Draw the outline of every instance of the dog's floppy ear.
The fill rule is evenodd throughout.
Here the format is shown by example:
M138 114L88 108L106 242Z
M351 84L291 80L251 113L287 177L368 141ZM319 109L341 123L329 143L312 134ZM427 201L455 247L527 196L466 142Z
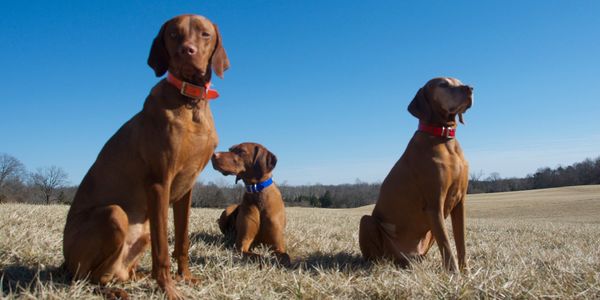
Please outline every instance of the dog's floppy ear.
M272 172L275 167L277 163L277 157L272 153L265 148L258 145L256 149L254 165L256 170L261 174L260 176L264 175L264 174Z
M223 73L229 68L230 64L228 57L223 46L222 38L217 25L213 24L215 30L216 36L216 40L215 47L211 59L211 66L216 75L223 79Z
M414 116L420 120L427 121L431 119L432 114L432 110L429 102L426 97L424 88L420 88L408 107L408 111Z
M165 45L164 38L164 32L167 26L168 21L167 23L163 24L158 34L155 38L152 44L150 52L147 63L154 71L156 76L159 77L165 74L168 69L169 65L169 56Z
M266 155L265 162L265 167L268 172L272 172L274 169L277 163L277 158L274 154L269 151L268 150Z

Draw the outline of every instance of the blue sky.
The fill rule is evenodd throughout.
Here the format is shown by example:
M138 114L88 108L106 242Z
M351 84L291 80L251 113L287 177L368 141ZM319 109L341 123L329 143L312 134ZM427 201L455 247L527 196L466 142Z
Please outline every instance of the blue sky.
M600 105L600 1L294 1L3 1L0 5L0 115L0 151L15 156L30 169L54 164L67 170L71 184L78 184L108 138L140 109L150 89L158 80L146 63L151 43L163 22L176 15L186 13L202 14L218 24L232 65L225 78L212 81L222 96L211 105L220 139L219 151L244 140L262 143L279 157L274 180L291 184L322 183L380 182L403 152L418 123L405 109L417 90L431 77L452 76L475 87L475 104L465 116L466 123L457 133L473 172L498 172L502 177L523 176L535 172L538 167L565 165L600 155L600 132L598 125ZM215 172L209 164L199 178L204 181L234 182Z

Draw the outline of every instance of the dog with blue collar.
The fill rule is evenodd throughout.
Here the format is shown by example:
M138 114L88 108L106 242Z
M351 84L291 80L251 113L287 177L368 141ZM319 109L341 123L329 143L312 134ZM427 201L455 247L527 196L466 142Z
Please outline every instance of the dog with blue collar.
M285 237L286 216L284 203L280 192L272 178L272 172L277 162L277 157L263 146L256 143L242 143L231 147L228 152L216 152L212 157L213 168L225 175L236 175L236 183L241 179L244 183L246 189L241 203L232 205L225 209L218 221L220 230L227 236L231 236L235 241L236 250L241 252L244 257L251 258L259 258L258 254L251 252L251 247L257 244L264 244L270 247L281 265L287 266L291 265L291 259L286 252Z

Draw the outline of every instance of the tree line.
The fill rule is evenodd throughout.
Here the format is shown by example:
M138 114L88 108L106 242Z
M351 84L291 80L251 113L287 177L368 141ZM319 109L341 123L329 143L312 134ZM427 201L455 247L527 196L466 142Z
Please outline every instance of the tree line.
M0 203L12 202L31 203L61 203L68 204L72 202L77 186L67 186L67 173L61 168L54 166L39 168L29 173L23 164L17 159L7 154L0 154ZM593 159L588 159L565 167L561 166L554 168L540 168L534 173L522 178L502 178L499 173L493 172L487 176L481 171L470 174L468 194L515 191L578 185L600 184L600 157ZM295 186L277 182L286 206L320 207L325 208L349 208L362 206L375 203L379 193L380 183L365 183L357 179L353 184L325 185L320 184ZM239 203L243 196L245 188L241 185L229 185L222 182L218 183L211 182L205 183L201 181L195 184L192 199L192 207L210 207L221 208L230 204Z
M538 169L534 174L530 174L523 178L501 178L499 174L495 172L484 178L483 172L475 173L470 174L468 193L488 193L527 190L579 185L583 185L600 184L600 156L595 159L585 159L584 161L575 163L566 167L560 166L554 169L546 167Z
M67 174L62 168L56 166L42 167L38 168L34 171L27 171L25 167L19 160L12 156L4 153L0 153L0 203L9 202L38 203L43 203L47 204L54 203L71 203L76 187L68 187Z

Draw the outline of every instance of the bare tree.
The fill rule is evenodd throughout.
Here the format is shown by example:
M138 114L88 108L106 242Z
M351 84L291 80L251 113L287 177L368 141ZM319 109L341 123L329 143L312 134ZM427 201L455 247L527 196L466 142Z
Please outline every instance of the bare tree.
M51 167L38 168L36 172L31 175L31 179L35 187L41 192L44 197L46 204L49 204L51 200L58 188L63 187L67 182L67 174L62 168L55 166L49 166Z
M476 173L474 172L470 173L469 176L469 180L473 182L477 182L481 181L483 177L486 174L482 171L484 170L480 170L480 171Z
M25 173L25 168L23 164L16 158L4 153L0 155L0 204L6 196L5 193L5 184L9 181L15 181L15 180L20 182L22 178Z

